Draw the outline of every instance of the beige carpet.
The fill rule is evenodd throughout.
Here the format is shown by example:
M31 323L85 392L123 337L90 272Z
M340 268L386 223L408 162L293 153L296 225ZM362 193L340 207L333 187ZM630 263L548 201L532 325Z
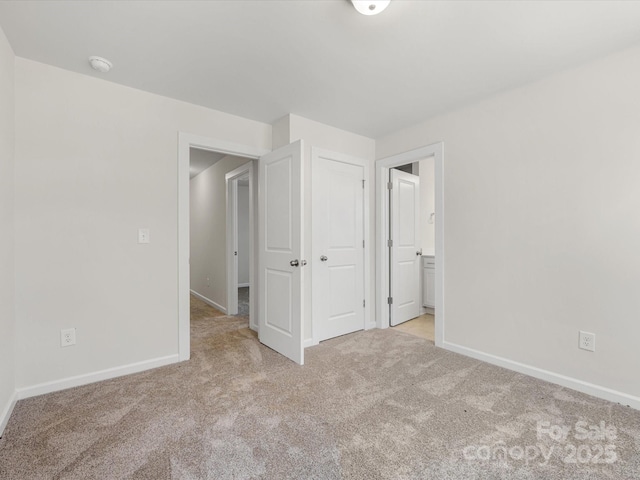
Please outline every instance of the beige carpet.
M202 314L192 321L192 361L18 402L0 445L0 479L286 479L640 479L640 412L435 348L431 342L393 329L360 332L331 340L306 350L306 366L300 367L258 343L244 317L208 316ZM581 422L605 428L602 438L579 439Z

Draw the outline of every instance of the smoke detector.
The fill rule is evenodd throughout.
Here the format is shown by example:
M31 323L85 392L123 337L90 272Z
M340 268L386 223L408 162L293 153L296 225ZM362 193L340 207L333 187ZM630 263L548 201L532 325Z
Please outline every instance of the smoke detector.
M108 60L104 58L97 56L89 56L89 62L92 68L102 73L108 72L112 67L112 63Z

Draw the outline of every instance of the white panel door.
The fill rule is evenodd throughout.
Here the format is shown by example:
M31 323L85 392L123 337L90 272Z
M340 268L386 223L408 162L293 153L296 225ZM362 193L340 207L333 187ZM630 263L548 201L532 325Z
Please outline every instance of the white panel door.
M390 316L390 324L394 326L419 316L421 303L420 286L421 251L420 240L420 198L419 177L396 169L390 169L391 190L390 194L391 230L391 237L392 245L390 249L391 272L390 279L392 302Z
M299 364L303 364L302 279L303 258L302 253L302 214L303 210L302 183L302 141L298 141L263 156L259 160L259 340L264 344Z
M338 160L344 156L327 152L318 153L314 152L312 162L313 170L313 328L317 330L316 339L320 341L364 329L364 191L363 186L364 166L347 163Z

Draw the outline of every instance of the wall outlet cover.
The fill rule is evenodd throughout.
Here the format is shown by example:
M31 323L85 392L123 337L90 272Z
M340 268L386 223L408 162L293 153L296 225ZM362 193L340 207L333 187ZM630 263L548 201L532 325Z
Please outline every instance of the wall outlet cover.
M60 341L61 343L61 347L71 346L76 344L76 331L74 327L69 329L61 329L61 336Z
M593 333L583 331L579 331L579 348L584 350L591 351L595 351L595 334Z

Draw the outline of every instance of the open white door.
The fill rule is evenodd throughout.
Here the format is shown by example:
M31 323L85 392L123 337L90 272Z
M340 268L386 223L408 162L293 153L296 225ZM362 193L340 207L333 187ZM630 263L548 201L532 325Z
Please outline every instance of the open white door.
M301 140L262 156L259 161L259 341L301 365L304 359L303 343L302 304L303 292L301 271L305 263L302 253L302 218L303 208L302 185L302 141Z
M314 149L312 157L313 180L313 325L317 332L317 339L320 341L364 329L365 292L364 287L364 166L348 163L351 159L339 154Z
M390 325L394 326L420 315L420 263L421 257L420 234L420 198L419 177L396 169L390 169L390 179L391 189L390 193L391 231L390 261L391 265L390 272L391 307L390 314Z

